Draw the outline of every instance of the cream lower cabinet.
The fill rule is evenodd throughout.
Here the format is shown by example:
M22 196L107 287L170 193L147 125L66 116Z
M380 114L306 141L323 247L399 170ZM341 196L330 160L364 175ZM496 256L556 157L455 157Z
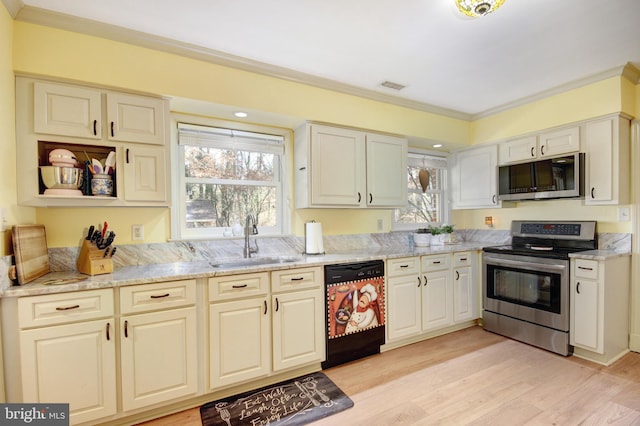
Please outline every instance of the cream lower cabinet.
M15 361L19 371L7 371L7 402L52 403L69 403L71 424L85 423L115 414L117 410L116 395L116 336L114 324L113 293L111 289L19 298L18 302L19 344L5 345L5 362ZM3 301L3 315L12 311L11 301ZM4 329L5 339L10 338L15 331ZM13 358L19 355L19 361ZM3 317L5 323L9 318Z
M210 367L209 388L215 389L269 375L270 370L271 335L270 331L271 315L270 304L268 300L269 277L268 272L209 278L209 339Z
M209 278L210 319L210 388L215 389L259 378L275 372L324 360L325 353L324 346L323 275L320 267L279 271L258 273Z
M324 275L321 267L313 267L288 270L273 271L271 275L272 303L272 324L273 370L278 371L287 369L325 360L325 331L326 333L324 306Z
M196 394L198 375L196 322L196 300L195 279L135 286L120 287L120 306L121 310L120 327L122 408L124 412Z
M571 259L570 327L570 344L574 346L574 354L606 365L610 364L628 351L629 343L629 298L630 260L629 256L622 256L601 261L586 259Z
M422 285L422 331L431 331L451 325L453 322L453 290L450 267L451 265L451 254L447 253L446 254L423 256L421 259L421 269L423 278Z
M453 254L448 253L392 259L387 261L387 341L392 343L445 329L477 319L479 310L479 295L476 280L474 252L461 252Z

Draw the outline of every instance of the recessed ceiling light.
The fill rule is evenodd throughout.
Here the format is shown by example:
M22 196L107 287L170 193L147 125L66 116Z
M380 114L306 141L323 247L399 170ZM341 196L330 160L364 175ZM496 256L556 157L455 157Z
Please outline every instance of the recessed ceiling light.
M240 118L245 118L249 115L245 112L241 111L236 111L238 112L234 112L234 116Z
M444 145L442 144L435 144L434 143L433 148L440 148Z

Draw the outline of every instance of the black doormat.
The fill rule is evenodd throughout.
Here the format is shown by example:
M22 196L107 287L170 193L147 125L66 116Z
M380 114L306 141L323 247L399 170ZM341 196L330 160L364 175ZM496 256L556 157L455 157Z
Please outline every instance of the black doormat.
M238 395L211 402L201 406L200 411L203 426L277 425L297 426L304 425L352 407L354 402L342 392L325 374L319 372L282 382Z

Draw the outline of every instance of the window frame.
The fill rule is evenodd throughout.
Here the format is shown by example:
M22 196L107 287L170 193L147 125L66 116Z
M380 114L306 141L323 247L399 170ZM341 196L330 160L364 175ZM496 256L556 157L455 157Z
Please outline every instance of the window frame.
M392 231L414 231L418 229L433 226L440 226L449 223L451 216L451 211L449 199L450 182L449 181L449 156L441 152L432 151L414 148L409 148L407 155L407 179L408 177L408 169L410 165L412 156L432 157L445 162L445 167L441 168L441 183L442 185L440 190L442 203L441 201L442 208L441 215L442 221L438 222L430 222L400 223L396 222L396 208L392 212ZM410 189L407 190L407 204L408 198L412 193Z
M292 171L289 166L292 162L290 158L292 138L290 131L286 129L205 117L193 116L185 114L173 113L171 117L172 141L171 153L172 161L172 169L176 177L171 179L172 203L171 226L171 240L188 240L230 238L224 235L225 228L216 228L212 229L202 228L186 228L185 214L186 188L187 179L184 175L184 150L180 149L178 127L180 122L188 125L227 129L240 132L251 132L278 136L283 138L282 149L280 160L279 170L274 170L274 174L280 176L280 184L276 186L276 197L279 197L276 212L279 219L279 226L266 228L259 226L260 236L281 236L290 234L291 222L291 213L290 202L292 189L290 184ZM268 148L262 152L269 152Z

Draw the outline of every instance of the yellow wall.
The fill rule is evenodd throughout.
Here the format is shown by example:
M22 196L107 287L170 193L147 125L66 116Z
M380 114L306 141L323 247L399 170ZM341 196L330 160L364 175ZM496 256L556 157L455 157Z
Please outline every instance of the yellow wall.
M0 167L0 182L2 182L2 189L0 193L0 208L5 209L7 221L7 230L0 233L0 255L4 256L13 252L10 246L10 225L18 223L35 223L35 210L27 208L21 208L17 206L16 184L16 154L15 131L15 87L12 61L13 47L13 32L14 22L5 8L0 6L0 157L2 161L2 167Z
M618 111L638 110L638 88L621 78L612 78L471 122L396 106L165 53L99 38L22 22L13 22L4 14L0 29L10 36L1 38L13 52L13 61L0 56L0 95L6 94L0 101L9 111L0 115L11 126L2 126L3 146L15 158L13 92L11 71L74 80L122 89L193 99L285 115L291 117L335 123L406 135L417 138L464 144L489 142ZM65 209L21 209L16 206L15 183L3 187L2 201L15 213L10 216L10 224L36 222L45 224L51 248L77 245L86 226L107 220L118 234L119 244L131 243L131 224L145 225L145 242L162 242L170 238L170 210L153 208ZM600 230L615 232L630 232L629 223L616 223L616 207L584 207L579 200L536 203L519 203L516 208L497 210L456 211L451 221L459 228L484 228L484 215L496 216L498 229L507 229L510 221L516 218L550 218L581 217L603 221ZM322 223L325 234L377 232L378 219L383 221L383 231L390 230L392 213L385 210L335 210L312 209L293 211L292 230L295 235L304 235L304 221L315 220ZM2 170L10 180L15 180L15 170Z

